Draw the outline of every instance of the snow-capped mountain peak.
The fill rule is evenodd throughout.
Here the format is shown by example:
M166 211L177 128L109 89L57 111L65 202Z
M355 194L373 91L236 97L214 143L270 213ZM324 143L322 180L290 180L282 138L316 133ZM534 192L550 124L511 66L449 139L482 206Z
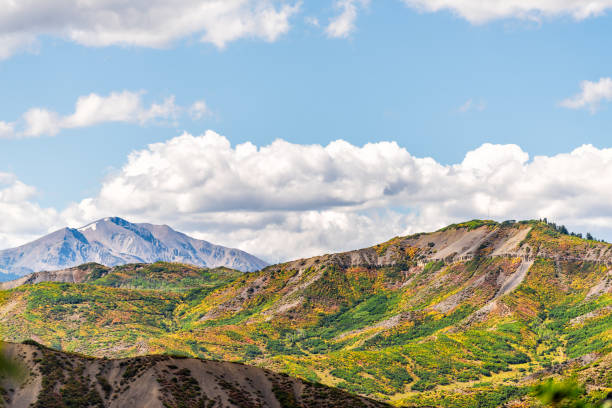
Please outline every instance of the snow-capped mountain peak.
M71 228L62 229L19 247L0 251L0 271L7 273L24 274L37 271L62 269L89 262L95 262L110 266L136 262L148 263L157 261L178 262L207 267L225 266L243 271L251 271L261 269L267 265L264 261L241 250L216 245L209 242L192 238L165 225L135 224L118 217L107 217L91 223L77 229Z

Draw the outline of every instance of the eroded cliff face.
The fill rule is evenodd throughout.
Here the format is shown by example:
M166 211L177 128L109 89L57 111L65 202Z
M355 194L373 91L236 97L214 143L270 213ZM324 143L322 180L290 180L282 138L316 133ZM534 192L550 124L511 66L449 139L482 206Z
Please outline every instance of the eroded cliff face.
M373 247L290 262L281 266L296 269L303 269L322 263L333 263L342 267L372 266L386 266L408 261L412 261L423 264L433 261L443 260L447 263L470 260L476 257L518 257L526 259L547 258L562 261L586 261L612 264L612 246L607 243L586 240L556 233L542 223L532 222L505 224L492 223L472 228L464 227L448 227L437 232L416 234L405 237L397 237Z

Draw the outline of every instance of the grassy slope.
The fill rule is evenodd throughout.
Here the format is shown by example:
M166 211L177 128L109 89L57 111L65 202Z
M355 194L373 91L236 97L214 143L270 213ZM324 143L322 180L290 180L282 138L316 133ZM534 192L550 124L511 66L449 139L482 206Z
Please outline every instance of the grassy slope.
M520 245L543 257L536 259L522 284L515 291L498 299L491 312L478 319L474 313L489 302L499 288L499 278L514 273L522 261L515 257L491 257L491 250L484 245L473 259L459 262L432 261L423 265L424 248L411 246L408 238L396 238L364 252L388 257L387 267L368 264L348 266L329 256L274 266L257 273L238 275L226 270L211 271L163 264L114 271L84 284L45 283L4 292L0 314L8 340L19 341L30 337L55 347L94 355L123 356L153 352L169 352L255 364L403 405L435 405L453 407L495 407L508 400L520 398L527 390L528 381L569 360L588 355L595 361L575 364L594 392L611 381L605 374L612 349L612 296L608 293L588 297L590 290L605 279L608 267L595 262L575 261L583 254L606 250L606 245L560 234L541 223L530 223L531 231ZM523 225L500 225L485 221L450 226L447 231L483 229L493 232L527 227ZM552 261L547 256L561 256L566 260Z

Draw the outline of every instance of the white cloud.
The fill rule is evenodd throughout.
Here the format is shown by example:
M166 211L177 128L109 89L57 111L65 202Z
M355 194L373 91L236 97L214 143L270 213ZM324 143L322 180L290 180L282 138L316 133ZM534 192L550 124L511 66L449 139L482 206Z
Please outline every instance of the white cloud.
M0 29L0 60L8 58L18 51L23 49L27 49L31 47L35 42L36 36L31 34L25 33L16 33L8 34L4 33L4 35ZM2 3L0 1L0 7L2 7Z
M298 12L300 4L271 0L177 0L170 2L163 0L138 0L126 2L103 0L32 0L26 1L0 0L0 58L6 58L19 50L32 45L39 36L55 36L88 46L108 46L113 45L155 47L165 47L178 40L193 37L221 48L225 47L227 43L243 38L255 38L267 41L274 41L289 30L291 17Z
M193 103L189 109L189 113L192 119L197 120L198 120L206 116L210 113L209 109L205 101L204 100L200 100Z
M369 4L369 0L336 0L335 7L342 11L338 16L332 19L326 28L326 32L329 37L336 38L347 38L355 29L355 23L357 18L359 6L365 7Z
M33 108L24 113L20 121L11 123L0 121L0 138L10 138L52 136L57 134L63 129L81 128L109 122L134 123L142 125L157 121L175 120L185 109L175 104L175 96L170 96L160 103L152 103L149 107L145 106L142 98L143 92L121 91L123 92L112 92L107 96L103 96L93 93L86 96L79 97L76 103L74 113L63 117L58 113L42 108ZM207 108L203 101L198 101L188 109L192 117L199 119L207 112ZM18 130L16 126L16 122L21 126Z
M476 102L471 98L470 98L463 104L458 108L458 111L462 113L475 110L478 111L482 111L486 109L486 103L482 100Z
M61 120L58 114L42 108L32 108L23 114L23 120L25 124L25 128L21 134L24 137L37 137L43 135L55 136L59 132L61 125Z
M450 11L473 23L480 24L494 20L512 18L539 21L543 18L549 17L570 16L576 20L580 20L604 14L608 9L612 8L612 0L485 0L403 0L406 5L427 12Z
M320 25L318 18L312 16L308 16L306 17L305 17L304 21L308 24L315 27L319 27Z
M343 141L336 141L326 145L300 145L278 140L267 146L258 147L248 142L234 146L224 137L208 130L203 136L184 135L131 154L124 168L104 182L99 194L72 205L63 212L64 219L76 226L107 215L120 215L136 221L162 222L209 241L239 247L273 261L367 246L399 234L435 229L450 223L473 218L520 219L549 217L579 228L600 230L612 224L612 208L604 203L612 201L612 180L600 176L612 173L612 149L600 149L587 145L565 154L532 158L517 145L484 145L466 154L462 163L443 165L430 158L417 158L394 142L374 143L359 147Z
M581 89L580 93L570 98L563 100L560 105L567 108L574 109L588 108L594 113L599 107L602 101L612 101L612 78L600 78L599 82L582 81L580 85Z
M13 174L0 172L0 220L0 248L15 246L36 238L61 224L61 220L57 211L51 208L42 208L34 202L36 194L36 189L21 182Z
M142 93L124 91L122 92L114 92L107 96L101 96L93 93L89 95L78 98L75 108L75 112L71 115L62 119L62 127L70 128L79 127L85 127L105 122L132 122L143 123L158 118L167 118L173 116L177 113L178 109L174 102L174 96L168 98L161 104L152 104L150 108L144 108L141 97Z
M11 138L13 137L15 133L14 129L14 125L15 124L2 121L0 121L0 139L7 138Z

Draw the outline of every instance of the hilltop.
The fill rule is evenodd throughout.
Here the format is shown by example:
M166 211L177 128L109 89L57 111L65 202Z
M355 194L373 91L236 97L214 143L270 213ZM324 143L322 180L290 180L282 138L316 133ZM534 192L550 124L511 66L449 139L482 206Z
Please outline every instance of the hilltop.
M55 348L99 356L114 357L168 352L252 364L400 405L460 407L496 407L505 403L529 404L526 395L531 383L547 376L577 374L595 398L610 390L612 367L612 250L610 244L562 233L552 225L538 221L496 223L476 220L443 228L439 231L395 238L369 248L288 262L245 274L220 274L201 286L150 290L138 279L139 284L110 287L103 282L67 283L47 282L23 285L1 293L0 318L7 340L18 341L31 338ZM157 264L157 279L162 279L171 265Z
M78 283L85 283L96 285L130 289L151 289L181 291L221 284L237 278L243 272L224 267L210 268L201 268L185 264L162 262L158 262L151 264L129 264L111 267L95 263L84 264L63 270L36 272L11 281L0 282L0 290L13 289L22 285L30 285L45 282Z
M256 257L238 249L224 247L190 237L165 225L155 225L146 223L134 224L118 217L109 217L98 220L80 228L64 228L22 246L0 251L0 272L23 275L34 272L59 270L93 262L109 266L113 266L131 263L149 263L159 261L176 262L211 268L222 266L244 271L254 271L265 267L267 263Z

